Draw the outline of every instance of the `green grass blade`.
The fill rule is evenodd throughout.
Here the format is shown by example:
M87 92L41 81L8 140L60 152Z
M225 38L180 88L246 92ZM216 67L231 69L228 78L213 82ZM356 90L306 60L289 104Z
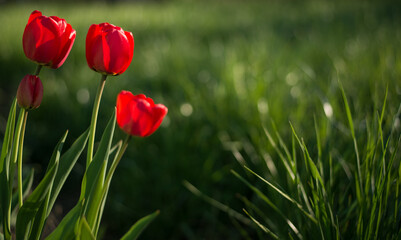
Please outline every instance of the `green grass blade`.
M295 180L295 176L293 171L294 167L291 166L295 165L289 160L291 159L286 159L278 147L276 143L268 131L265 127L263 127L265 134L267 137L270 143L275 150L288 173L293 181ZM282 138L279 138L279 142L280 140ZM288 151L287 149L286 154ZM280 143L281 145L281 142Z
M338 81L342 95L344 103L346 109L346 113L348 121L349 126L353 140L355 153L356 154L357 162L357 167L358 175L357 179L356 184L359 184L358 188L360 192L359 194L362 196L363 195L362 188L363 190L362 183L362 177L360 160L359 156L359 152L357 144L353 122L353 121L350 109L346 95L343 87L341 82L339 81Z
M196 196L202 199L206 202L220 210L226 213L230 216L234 218L247 225L250 225L251 223L247 217L246 217L242 214L234 210L228 206L206 195L190 183L184 179L183 184L191 193L192 193Z
M346 113L352 137L355 138L355 132L354 128L353 121L349 105L344 89L342 84L341 81L338 81L339 86L342 94L342 97L344 102L345 110L346 108Z
M138 237L147 226L159 215L160 211L158 209L157 211L149 215L142 218L135 223L129 230L121 239L122 240L134 240L138 238Z
M244 209L243 210L256 225L266 233L275 239L279 239L277 235L275 234L269 229L258 221L252 216Z
M313 216L308 213L303 209L302 205L288 195L286 194L271 183L256 173L250 169L248 167L244 166L245 169L267 184L268 186L272 188L282 196L289 201L294 204L309 218L314 222L317 223L317 221Z

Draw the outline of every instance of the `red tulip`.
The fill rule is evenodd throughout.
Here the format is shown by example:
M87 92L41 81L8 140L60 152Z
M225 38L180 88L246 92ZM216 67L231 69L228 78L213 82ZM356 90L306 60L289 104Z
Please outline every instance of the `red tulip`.
M121 28L108 23L103 23L99 24L94 24L90 26L86 40L86 56L87 62L90 68L105 75L118 75L123 73L129 66L132 60L134 49L134 39L132 33L125 31Z
M154 102L151 98L147 98L144 94L134 95L128 91L121 91L117 98L117 102L116 106L117 110L117 122L119 126L122 130L128 134L138 136L145 137L150 135L157 130L168 111L167 107L161 104L154 104Z
M18 104L21 108L25 108L27 110L34 109L39 107L41 103L43 95L43 86L41 81L39 77L34 75L26 75L21 81L17 91L17 100Z
M31 14L23 34L23 48L26 56L33 61L41 65L49 66L52 68L59 68L65 61L73 45L76 35L76 31L65 20L55 16L48 17L43 15L40 11L35 10Z

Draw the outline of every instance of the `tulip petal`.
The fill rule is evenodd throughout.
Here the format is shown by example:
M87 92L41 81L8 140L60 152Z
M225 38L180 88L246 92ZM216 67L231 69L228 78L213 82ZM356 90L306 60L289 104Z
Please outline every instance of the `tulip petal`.
M59 68L65 61L71 50L76 37L76 31L73 29L72 28L70 24L67 24L67 28L61 39L61 43L62 47L59 54L58 53L58 58L53 61L51 67L54 68Z
M109 32L106 36L107 45L111 48L111 46L113 50L109 52L109 62L107 70L114 75L120 74L124 72L128 67L132 59L130 51L131 51L129 43L127 38L123 32L118 30L114 30Z
M131 32L124 31L125 35L128 40L130 48L130 49L128 53L129 53L129 58L130 60L126 62L125 66L122 69L124 70L118 74L120 74L124 72L129 66L131 63L133 57L134 51L134 38Z
M42 13L40 11L36 10L32 12L28 20L28 24L35 19L40 16L42 16Z
M91 54L93 46L94 39L99 35L100 29L98 25L96 24L92 24L89 29L86 38L86 57L88 65L91 68L93 68L93 57Z
M132 118L134 129L133 133L136 135L142 136L143 137L147 136L152 127L153 123L152 118L152 112L151 104L147 101L142 99L138 99L137 104L133 105L131 116Z
M28 24L24 32L23 39L23 43L24 50L28 58L39 63L48 65L58 54L60 45L60 42L58 37L59 31L57 24L54 20L44 16L39 16Z
M116 105L117 111L117 124L123 128L130 122L130 116L129 114L130 110L129 106L131 105L132 97L133 97L132 93L126 91L122 91L118 96Z
M146 136L148 136L155 132L161 124L168 111L167 107L161 104L156 104L153 108L152 114L153 126L149 131Z
M50 18L55 21L58 27L59 35L60 36L62 36L64 33L67 27L67 24L65 20L60 18L56 16L51 16Z
M90 67L96 71L100 72L101 73L106 73L107 71L108 64L109 60L109 52L110 50L103 34L100 34L95 37L92 42L92 47L87 49L87 60Z

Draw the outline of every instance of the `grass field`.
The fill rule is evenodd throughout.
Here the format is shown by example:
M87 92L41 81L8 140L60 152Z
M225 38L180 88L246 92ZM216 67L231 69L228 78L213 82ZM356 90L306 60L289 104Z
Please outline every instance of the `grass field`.
M400 237L401 200L399 194L401 169L399 152L401 87L401 4L389 1L283 1L167 1L159 3L147 2L105 4L0 4L0 133L2 137L9 107L20 80L27 73L32 73L36 67L24 55L22 48L22 34L29 15L36 8L46 15L56 15L67 20L78 31L75 44L64 65L58 70L45 69L40 75L44 85L44 97L41 107L30 114L26 136L24 161L37 170L39 179L50 156L50 150L66 129L70 130L70 142L89 126L92 103L98 82L98 75L87 67L85 56L85 37L90 24L108 21L132 32L135 38L134 60L125 74L108 79L100 109L99 128L103 128L112 112L118 92L123 89L148 95L169 107L168 116L159 130L147 139L134 138L113 180L102 224L105 240L120 237L137 219L158 209L162 212L143 234L142 239L255 239L301 237L307 239L334 238L339 234L343 239ZM76 202L85 165L82 159L75 168L60 196L58 217ZM318 224L312 222L294 205L241 166L246 165L303 206L309 214L313 213ZM225 212L185 188L184 180L231 209ZM265 231L252 222L232 214L233 209L247 219L244 208L269 230ZM353 121L351 126L339 83L342 83ZM308 201L303 198L301 184L305 189ZM297 231L290 227L287 220L293 222ZM291 125L299 138L300 145L292 131ZM266 204L265 195L273 205ZM245 181L260 191L250 188ZM330 211L335 217L326 216Z

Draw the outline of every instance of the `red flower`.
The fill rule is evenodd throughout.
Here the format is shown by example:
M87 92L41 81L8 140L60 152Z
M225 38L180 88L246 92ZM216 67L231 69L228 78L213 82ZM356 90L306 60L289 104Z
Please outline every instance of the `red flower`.
M27 110L34 109L39 107L41 103L43 95L43 86L41 81L39 77L34 75L26 75L21 81L17 91L17 100L18 104L21 108L25 108Z
M105 75L121 75L128 67L132 60L134 49L134 39L132 33L125 31L121 28L108 23L102 23L100 24L94 24L90 26L86 39L86 56L87 62L90 68Z
M150 135L157 130L168 111L167 107L161 104L154 104L154 102L151 98L147 98L144 94L134 95L128 91L121 91L117 98L117 102L116 106L117 110L117 122L119 126L122 130L128 134L138 136L145 137Z
M59 68L65 61L72 47L76 36L76 32L65 20L55 16L47 17L42 15L40 11L35 10L31 13L23 35L23 48L26 56L33 61L41 65L49 66L52 68Z

